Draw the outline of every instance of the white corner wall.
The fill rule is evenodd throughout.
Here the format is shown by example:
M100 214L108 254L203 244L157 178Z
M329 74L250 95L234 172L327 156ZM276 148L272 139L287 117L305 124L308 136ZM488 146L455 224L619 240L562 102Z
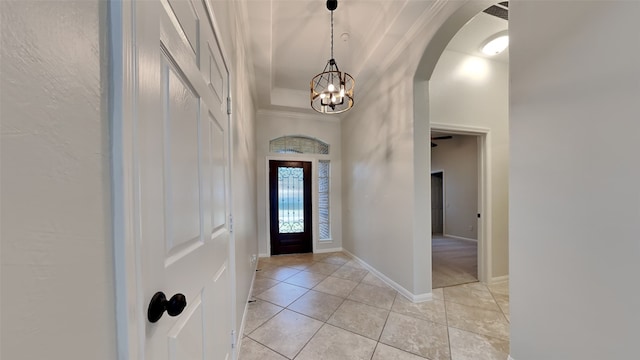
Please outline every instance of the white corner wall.
M360 82L356 104L341 122L343 146L343 247L358 257L419 300L429 299L431 295L431 222L425 219L430 219L429 86L425 80L429 78L436 61L448 42L461 26L491 2L483 0L468 2L444 2L432 10L407 44L385 68L381 68L378 74L384 73L385 82L371 77Z
M431 172L443 171L444 213L445 220L444 225L444 235L473 240L477 240L478 186L478 140L476 136L460 135L454 135L452 139L442 140L435 140L438 146L431 149Z
M330 161L330 215L331 241L318 241L317 212L314 205L313 244L315 251L325 251L342 248L342 225L343 221L342 212L342 150L340 126L338 118L325 115L310 115L298 113L277 111L259 111L257 115L256 134L256 141L257 205L259 254L263 256L270 256L270 245L268 176L268 159L290 159L314 162L321 159ZM269 149L269 141L287 135L300 135L314 138L329 144L330 155L305 154L270 154ZM315 205L317 195L317 166L312 165L313 181L313 200Z
M509 137L508 109L509 89L509 64L469 55L445 49L438 61L429 83L430 123L439 125L473 127L489 130L487 155L490 159L487 170L489 174L488 194L492 212L489 238L486 240L491 242L491 269L489 281L493 278L509 275L508 258L509 245L508 226L508 177L509 155L508 151Z
M627 359L638 358L640 286L640 186L640 168L638 158L640 151L640 1L515 1L510 3L511 69L510 109L511 121L510 215L511 355L515 360Z
M413 81L399 69L389 76L384 86L376 84L354 107L342 122L343 170L343 247L414 295L431 292L430 277L426 272L421 274L422 286L416 286L416 275L414 271L414 214L415 199L414 194L414 129L412 109ZM424 251L417 251L426 261L430 231L423 232ZM429 134L426 126L424 131L424 142L428 141Z
M0 359L97 359L111 360L116 358L115 299L111 220L110 145L107 100L106 2L95 0L69 2L0 1L2 45L0 49L1 153L1 285L2 341Z

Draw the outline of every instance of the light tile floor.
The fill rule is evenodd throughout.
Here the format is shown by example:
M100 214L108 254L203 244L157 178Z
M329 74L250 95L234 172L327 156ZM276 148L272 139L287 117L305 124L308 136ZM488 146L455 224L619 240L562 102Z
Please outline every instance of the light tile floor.
M239 360L359 360L507 360L509 351L509 298L508 283L486 286L478 282L433 290L434 300L421 303L412 303L344 253L328 253L279 256L260 259L252 296L255 301L249 304Z

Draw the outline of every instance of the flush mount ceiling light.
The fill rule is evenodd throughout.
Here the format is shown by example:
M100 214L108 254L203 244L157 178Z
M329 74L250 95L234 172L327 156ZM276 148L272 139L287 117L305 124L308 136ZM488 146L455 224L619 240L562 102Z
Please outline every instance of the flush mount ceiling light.
M327 0L326 4L327 8L331 13L331 56L322 73L315 76L310 83L310 94L311 106L315 111L326 114L338 114L346 111L352 108L354 104L354 99L353 101L355 81L353 77L347 73L340 71L333 55L333 12L337 7L337 0Z
M507 48L509 44L509 39L508 34L505 30L489 38L482 46L481 50L484 54L492 56L499 54Z

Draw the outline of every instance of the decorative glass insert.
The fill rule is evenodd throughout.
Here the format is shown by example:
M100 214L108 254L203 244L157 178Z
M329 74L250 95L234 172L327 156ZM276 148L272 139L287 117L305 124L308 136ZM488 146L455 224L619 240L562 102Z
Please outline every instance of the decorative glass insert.
M289 167L278 167L278 207L279 233L300 233L304 232L304 181L303 168Z
M301 136L285 136L270 141L270 153L286 153L309 154L329 154L329 145L319 140L313 138Z
M325 160L320 160L318 163L318 197L319 219L319 240L331 240L330 223L330 173L330 162Z

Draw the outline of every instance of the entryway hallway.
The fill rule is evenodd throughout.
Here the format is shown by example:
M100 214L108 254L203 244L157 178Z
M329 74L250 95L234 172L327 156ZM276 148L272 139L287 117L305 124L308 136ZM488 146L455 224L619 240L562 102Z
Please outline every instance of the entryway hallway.
M346 253L286 255L260 259L253 288L252 302L248 305L239 360L282 360L286 359L309 360L387 360L391 359L408 360L506 360L509 353L509 300L508 283L486 286L477 282L453 287L433 289L434 300L415 304L391 288Z

